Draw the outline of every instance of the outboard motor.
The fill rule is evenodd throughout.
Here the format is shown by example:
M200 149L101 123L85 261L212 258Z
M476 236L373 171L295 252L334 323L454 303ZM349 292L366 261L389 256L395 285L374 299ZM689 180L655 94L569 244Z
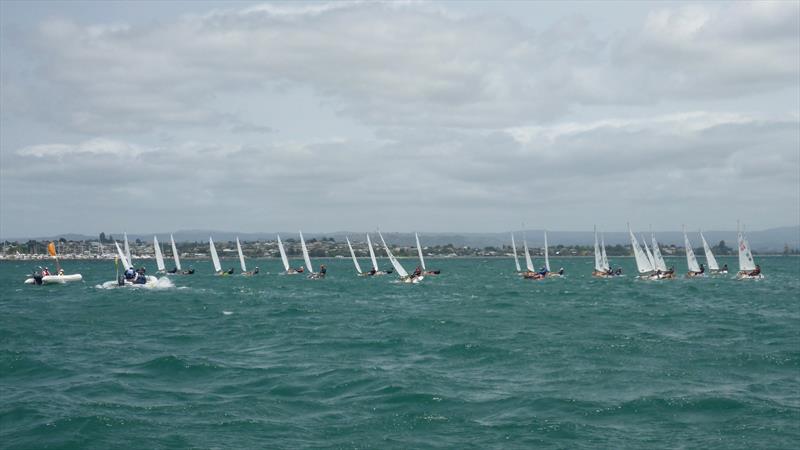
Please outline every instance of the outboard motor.
M34 272L32 276L36 285L42 285L43 283L43 274L42 276L41 272Z

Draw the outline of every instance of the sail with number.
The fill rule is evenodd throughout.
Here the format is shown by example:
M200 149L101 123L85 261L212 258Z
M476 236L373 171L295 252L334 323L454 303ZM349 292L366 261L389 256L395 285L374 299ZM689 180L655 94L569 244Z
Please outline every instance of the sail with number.
M209 238L210 252L215 272L220 272L223 270L222 269L218 255L212 238L211 237Z
M521 272L521 269L517 254L517 252L515 242L514 235L512 232L511 236L512 246L513 255L517 273L518 272Z
M421 265L422 270L426 270L425 262L424 261L423 252L420 243L419 238L417 233L415 231L415 236L418 253Z
M124 253L117 242L115 241L114 241L117 251L119 258L123 265L125 270L132 267L126 257Z
M523 242L525 257L526 267L529 272L533 272L535 271L529 251L525 237L523 237Z
M366 235L368 248L373 270L378 271L378 266L377 261L373 247L371 241L369 234Z
M171 233L170 237L173 256L176 268L181 271L181 266L179 256L174 239L173 235Z
M549 254L548 245L547 234L545 230L544 232L544 251L545 265L545 269L550 273Z
M408 277L408 273L394 256L390 250L384 239L380 231L378 233L391 264L400 277L403 278Z
M132 260L128 239L127 234L128 233L124 232L124 245L125 255L127 259L128 263L132 264L131 265L130 267L132 267L133 260Z
M356 269L357 273L362 274L362 270L355 255L354 251L348 237L346 237L347 244L354 264Z
M684 227L683 233L684 235L684 244L687 261L688 270L692 272L700 272L700 268L692 247L689 241Z
M719 266L709 246L701 231L700 234L703 246L707 264L708 268L713 271L719 271Z
M285 271L289 271L290 267L289 266L288 258L287 258L285 250L279 235L277 235L277 241L281 258Z
M160 245L157 239L157 236L154 236L154 246L157 269L160 271L166 271L163 255L161 250Z
M240 242L238 237L236 237L236 242L238 255L240 263L241 269L243 273L247 271L245 261L241 247Z
M629 231L631 243L631 246L633 250L638 272L641 274L652 272L654 269L652 264L640 246L636 238L633 233L629 226Z
M611 269L610 264L607 257L604 241L604 236L601 235L601 246L602 262L602 266L604 270L608 271Z
M660 251L660 248L654 234L651 234L652 243L653 247L653 259L654 265L657 270L663 271L667 271L666 263Z
M602 255L599 246L598 241L598 237L597 232L595 227L594 234L594 250L595 270L599 272L604 272L604 268L602 259Z
M749 244L746 238L740 230L738 233L738 245L739 267L739 271L752 271L756 269L756 267Z
M301 231L298 233L300 234L301 246L304 260L307 267L306 268L309 272L310 273L314 273L314 271L309 255L308 250Z

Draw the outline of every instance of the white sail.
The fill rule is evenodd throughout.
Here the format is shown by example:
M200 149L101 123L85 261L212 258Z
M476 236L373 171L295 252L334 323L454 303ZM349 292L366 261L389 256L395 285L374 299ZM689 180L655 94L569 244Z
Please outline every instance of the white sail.
M176 268L181 271L181 266L179 256L174 239L173 235L171 233L170 237L171 241L171 246L174 260Z
M609 271L610 269L610 265L607 256L604 241L604 236L601 236L601 244L602 264L603 270Z
M210 252L215 272L219 272L223 270L222 269L218 255L212 239L211 237L209 238Z
M285 271L287 271L288 272L290 268L287 256L283 245L279 235L277 235L277 241L281 258Z
M684 234L684 238L685 254L686 252L688 270L692 272L699 272L700 268L692 247L689 241L684 228L683 232Z
M362 270L355 255L354 251L348 237L346 237L347 244L354 264L356 269L357 273L361 274Z
M710 270L717 271L719 270L719 266L712 252L710 247L704 237L701 231L700 233L702 242L707 263L707 265Z
M125 255L129 263L132 264L132 260L128 239L127 234L128 233L124 232L124 245Z
M408 276L408 273L394 256L389 249L380 231L378 233L388 257L394 269L402 279Z
M378 266L374 250L371 241L369 234L366 235L369 254L371 259L372 265L373 270L378 271Z
M119 245L115 240L115 244L117 251L118 255L123 265L125 270L132 268L132 267L126 257Z
M533 272L535 271L530 255L525 236L523 239L524 250L525 256L526 267L529 272Z
M237 235L236 240L237 250L241 268L242 272L246 272L247 271L245 261L243 254L238 236Z
M545 265L545 269L550 273L549 254L548 243L547 238L547 234L545 230L544 233L544 249Z
M643 248L644 248L645 254L650 265L653 269L654 270L656 270L655 262L653 256L653 255L650 250L644 237L642 236L641 236Z
M513 233L511 235L512 244L512 248L514 260L517 272L521 272L521 268L519 262L516 249L515 241Z
M756 269L755 264L749 244L747 240L744 236L741 230L738 234L738 241L739 271L752 271Z
M636 238L629 227L629 232L630 236L631 244L634 254L638 272L643 274L651 272L654 270L652 264L643 251L638 242Z
M419 257L422 269L426 271L425 261L424 263L423 253L418 236L419 235L415 232L416 243Z
M666 263L660 251L659 245L654 235L655 234L651 234L652 243L653 247L653 259L654 265L657 270L666 271L667 269Z
M157 266L159 271L166 271L163 255L158 241L156 236L154 236L154 247Z
M298 233L300 234L301 244L303 256L306 266L306 270L310 273L314 273L314 271L308 252L303 236L301 231Z
M599 272L603 272L604 268L602 260L602 255L599 246L597 233L595 227L594 234L594 250L595 270Z

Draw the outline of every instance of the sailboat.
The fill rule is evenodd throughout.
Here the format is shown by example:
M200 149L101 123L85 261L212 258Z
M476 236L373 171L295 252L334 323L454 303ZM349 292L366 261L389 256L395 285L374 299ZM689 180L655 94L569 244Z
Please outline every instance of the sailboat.
M348 247L350 253L357 273L360 277L366 275L364 274L356 257L353 249L348 237L346 235L346 240Z
M380 275L390 274L392 270L386 271L379 270L379 269L376 257L369 233L366 236L366 240L370 257L372 268L370 271L366 272L366 274L371 276Z
M215 246L211 237L209 237L210 252L215 272L216 275L223 276L233 274L233 267L227 271L223 271L220 262Z
M517 254L515 242L514 235L515 234L511 233L511 237L513 256L516 270L517 274L522 272L519 262Z
M166 271L164 260L160 245L158 241L157 236L154 235L154 240L153 242L157 267L157 273L165 273Z
M595 227L594 234L594 259L595 261L592 276L601 278L605 278L614 276L609 267L605 253L605 247L603 242L602 251L598 241L598 235Z
M562 277L564 272L564 268L560 268L558 272L552 272L550 267L549 258L549 250L547 237L547 233L548 232L544 231L544 248L545 268L547 277Z
M304 271L302 267L295 269L290 267L284 246L279 235L277 235L277 242L284 270L283 274L289 275L301 273Z
M533 263L530 254L525 234L523 234L523 246L526 266L526 270L523 274L523 277L527 279L540 279L544 277L543 275L535 271Z
M764 278L759 265L755 264L750 247L749 243L737 224L739 271L736 276L736 279L762 279Z
M602 262L602 266L607 273L612 273L610 264L607 256L606 251L604 240L604 236L601 234L601 246ZM612 272L614 276L622 276L622 269L618 268L616 272Z
M435 270L427 271L423 255L423 251L419 239L418 235L415 231L416 244L417 248L423 275L440 275L440 270Z
M194 269L190 267L187 271L182 271L180 260L179 253L177 249L173 235L171 233L170 237L172 253L175 265L175 267L167 272L169 274L176 274L189 275L194 274Z
M727 263L721 270L713 253L701 230L700 235L704 250L707 265L711 274L728 274Z
M690 278L699 277L704 277L705 268L701 265L698 262L693 249L687 235L684 227L683 226L684 241L685 255L686 253L688 271L686 276Z
M134 272L131 264L119 244L115 241L115 245L117 252L117 257L115 260L115 266L119 267L118 262L121 262L124 274L117 273L117 279L113 281L109 281L102 284L102 288L131 287L141 287L145 288L162 287L174 287L166 277L162 279L166 281L162 285L159 279L154 276L146 275L142 272Z
M307 278L314 279L320 279L325 277L326 273L326 266L321 264L320 268L320 272L314 272L312 264L309 255L308 250L301 231L299 232L301 243L302 253L306 267L309 273Z
M400 277L400 281L406 283L411 283L415 284L419 282L424 279L424 275L418 274L409 275L408 273L394 256L390 250L383 237L379 230L378 232L388 258L394 269Z
M653 265L651 261L642 249L639 244L629 225L628 225L631 244L635 259L640 278L649 278L654 271Z
M246 276L250 276L255 275L259 273L259 268L257 267L252 271L247 271L245 261L240 242L238 236L236 238L236 243L238 255L242 272L241 275Z
M659 245L653 233L651 233L651 236L653 248L652 258L658 279L670 279L674 278L674 269L667 269L666 263L660 251Z
M37 285L50 284L64 284L68 282L82 281L82 274L65 274L59 263L54 243L50 242L48 245L48 253L55 259L57 274L47 274L40 272L35 272L23 282L26 284L33 284Z

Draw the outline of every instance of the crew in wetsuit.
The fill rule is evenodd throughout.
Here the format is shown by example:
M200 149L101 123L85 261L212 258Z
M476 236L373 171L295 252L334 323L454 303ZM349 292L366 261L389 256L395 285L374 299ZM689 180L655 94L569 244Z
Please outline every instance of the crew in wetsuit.
M136 278L136 272L135 272L133 267L130 267L125 271L124 276L125 280L132 280Z
M319 278L324 278L327 272L326 265L324 265L324 264L320 266Z

